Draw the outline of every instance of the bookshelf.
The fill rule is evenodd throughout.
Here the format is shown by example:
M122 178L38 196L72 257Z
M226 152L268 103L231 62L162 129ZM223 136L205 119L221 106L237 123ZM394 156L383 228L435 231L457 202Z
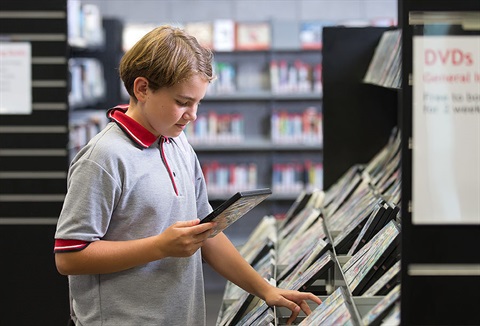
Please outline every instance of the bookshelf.
M322 166L322 98L321 85L316 84L313 78L315 67L321 66L322 56L320 50L284 49L273 48L268 50L230 51L215 52L216 67L221 66L223 70L232 70L225 74L232 80L226 81L219 70L219 77L203 101L196 121L186 133L197 153L207 175L216 167L221 168L227 166L245 167L254 174L253 181L248 187L272 187L273 195L258 208L266 214L282 214L301 189L322 188L323 171ZM211 136L208 127L212 115L219 120L233 121L231 129L236 131L224 136ZM233 237L245 237L258 222L254 217L248 217L235 226ZM245 186L232 184L225 188L213 186L221 191L211 191L210 196L214 207L218 201L226 199L227 194ZM277 81L280 65L284 75L290 70L291 80L286 79L282 85ZM300 76L303 69L310 79L302 81ZM205 125L198 129L203 120Z
M119 19L98 17L101 35L101 44L88 45L88 42L81 42L82 47L74 43L69 45L69 62L70 70L69 74L71 79L69 95L69 105L70 109L69 120L69 159L73 159L74 155L95 135L107 124L106 110L121 103L120 82L117 71L122 52L122 36L123 24ZM95 92L82 91L88 83L84 83L81 79L74 80L72 69L76 72L75 62L91 64L92 78L95 82L90 85Z

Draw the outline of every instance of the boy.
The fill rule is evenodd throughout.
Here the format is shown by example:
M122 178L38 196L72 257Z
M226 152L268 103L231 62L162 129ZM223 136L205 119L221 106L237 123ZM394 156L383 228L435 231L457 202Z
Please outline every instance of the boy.
M130 96L129 105L114 108L107 113L112 121L80 151L71 164L68 179L68 189L55 236L55 258L58 272L69 276L72 318L76 325L183 325L205 325L205 303L202 267L202 259L211 265L214 270L246 290L265 300L270 305L284 306L292 310L291 321L303 310L307 315L311 312L305 300L320 301L314 294L279 289L270 285L245 261L223 233L209 239L214 223L199 224L197 217L203 217L212 210L208 201L205 183L197 157L182 131L188 123L194 121L200 100L204 97L209 83L214 79L212 68L212 52L200 46L194 37L190 36L180 29L169 26L161 26L148 33L122 57L119 69L121 78Z

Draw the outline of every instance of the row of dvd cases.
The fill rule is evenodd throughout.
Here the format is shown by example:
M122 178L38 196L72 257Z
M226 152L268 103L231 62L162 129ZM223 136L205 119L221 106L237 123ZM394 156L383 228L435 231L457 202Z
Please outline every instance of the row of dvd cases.
M400 133L395 129L386 145L365 165L354 165L339 178L336 183L324 191L305 191L300 194L281 220L271 216L264 216L239 250L246 260L267 280L280 288L312 292L322 299L321 305L313 304L310 316L301 315L293 322L297 325L399 325L400 311L400 189ZM283 308L270 307L262 300L246 292L232 283L227 282L217 321L217 326L238 325L286 325L290 312Z

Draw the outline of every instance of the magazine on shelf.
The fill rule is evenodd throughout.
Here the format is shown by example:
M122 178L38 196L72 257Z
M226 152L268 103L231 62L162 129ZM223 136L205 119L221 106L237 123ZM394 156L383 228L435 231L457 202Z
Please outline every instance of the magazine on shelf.
M213 237L224 230L272 194L271 189L267 188L259 189L238 192L224 202L205 217L199 223L216 222L217 224L213 232L210 237Z
M395 303L400 300L400 285L397 285L391 292L384 297L369 311L363 316L362 321L364 325L369 326L375 326L380 325L382 321L391 311L395 307Z

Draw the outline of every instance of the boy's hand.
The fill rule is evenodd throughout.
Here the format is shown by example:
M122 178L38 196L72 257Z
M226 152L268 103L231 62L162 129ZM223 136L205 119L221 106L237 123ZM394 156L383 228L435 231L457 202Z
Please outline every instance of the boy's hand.
M272 288L267 295L265 299L266 303L270 306L281 306L289 309L293 312L287 322L287 325L290 325L297 317L302 310L307 316L312 312L306 300L310 300L320 305L322 301L316 296L311 293L281 289L272 286Z
M162 253L162 257L188 257L192 255L201 247L211 234L215 225L213 222L199 224L200 220L196 219L194 220L177 222L172 225L163 232L158 235L158 247Z

